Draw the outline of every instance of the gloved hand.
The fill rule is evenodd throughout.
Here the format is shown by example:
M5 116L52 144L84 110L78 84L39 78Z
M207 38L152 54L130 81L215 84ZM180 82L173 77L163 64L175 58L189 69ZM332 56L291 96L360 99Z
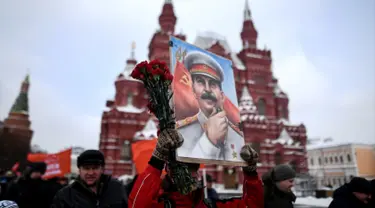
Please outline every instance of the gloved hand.
M155 150L154 148L153 156L161 160L166 161L167 161L171 151L175 150L181 146L183 142L183 138L181 134L175 129L165 129L160 132L157 143Z
M250 174L256 172L257 164L257 163L259 160L259 156L257 152L251 147L251 144L247 144L243 146L240 153L241 158L249 165L245 167L243 167L243 172Z

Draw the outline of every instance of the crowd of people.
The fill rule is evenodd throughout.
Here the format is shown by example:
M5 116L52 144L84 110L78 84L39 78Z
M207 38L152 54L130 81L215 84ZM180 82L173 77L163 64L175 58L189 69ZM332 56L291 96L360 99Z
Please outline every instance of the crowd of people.
M276 166L269 172L261 177L257 174L258 153L248 144L241 149L240 156L248 164L243 169L244 176L242 197L229 199L221 199L212 186L214 179L208 175L206 179L206 187L202 183L198 174L199 164L186 164L190 173L197 181L196 186L192 188L192 192L186 195L182 195L177 191L166 160L164 156L181 145L179 135L176 130L168 129L160 132L156 147L147 167L143 173L135 176L132 180L125 184L104 173L105 160L103 154L97 150L87 150L80 155L77 160L79 171L79 176L70 182L65 178L55 178L47 180L41 178L46 170L46 163L29 163L20 176L11 171L1 172L0 208L92 208L122 208L129 207L134 208L175 207L179 208L188 207L202 208L206 207L229 208L233 207L266 208L292 208L296 199L292 189L296 173L290 166L285 164ZM370 197L374 194L374 180L370 182L364 178L354 177L350 182L337 189L333 195L333 201L328 208L375 208L374 198ZM207 188L207 198L203 188ZM167 174L163 175L162 170L166 170Z

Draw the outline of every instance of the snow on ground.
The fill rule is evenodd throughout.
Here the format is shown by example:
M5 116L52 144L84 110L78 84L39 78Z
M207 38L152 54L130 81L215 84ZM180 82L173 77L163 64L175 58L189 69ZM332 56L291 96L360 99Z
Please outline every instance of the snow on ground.
M328 207L332 200L332 198L331 197L327 198L318 198L320 199L313 197L297 197L295 204L308 205L313 206L317 206Z

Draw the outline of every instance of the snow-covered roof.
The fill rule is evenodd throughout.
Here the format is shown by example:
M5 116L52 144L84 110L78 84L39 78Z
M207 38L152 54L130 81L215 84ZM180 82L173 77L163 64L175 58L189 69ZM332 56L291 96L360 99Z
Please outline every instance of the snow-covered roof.
M277 122L280 124L281 123L285 125L290 125L290 123L287 119L283 118L280 118Z
M275 96L282 98L287 98L287 96L285 92L283 92L278 84L274 85L274 92Z
M128 60L124 68L124 70L117 78L117 80L127 80L141 82L140 80L137 80L133 78L130 76L133 70L136 65L136 64L132 63L136 61L134 60Z
M272 143L279 143L283 145L292 145L294 142L293 138L291 137L285 128L281 131L281 132L279 137L275 140L272 141Z
M212 46L218 42L224 49L226 53L230 54L230 56L235 67L240 70L245 70L246 68L245 66L235 53L231 51L229 44L225 38L217 33L213 32L203 32L198 34L194 43L194 45L195 45L203 49L208 49Z
M143 108L141 109L136 107L131 104L129 104L125 106L118 106L108 109L107 107L106 111L108 111L114 108L115 108L119 111L121 112L132 113L140 113L144 112L145 109Z
M257 109L254 103L253 102L252 96L251 96L247 87L245 86L244 85L242 92L242 93L239 104L239 109L241 114L248 113L252 114L256 114L257 113Z
M371 144L357 143L341 141L337 141L330 139L331 140L323 139L322 139L307 145L306 148L308 150L322 149L339 147L340 146L355 146L353 145L360 146L365 146L372 147L370 146L374 144Z
M134 136L134 140L150 140L156 137L157 137L157 133L158 129L156 124L151 117L147 122L144 128L140 131L136 132Z

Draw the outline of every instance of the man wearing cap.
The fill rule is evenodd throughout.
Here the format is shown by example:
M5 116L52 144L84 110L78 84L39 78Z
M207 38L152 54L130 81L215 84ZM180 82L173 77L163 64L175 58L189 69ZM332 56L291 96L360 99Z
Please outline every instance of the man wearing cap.
M79 177L71 184L60 190L56 195L53 203L51 207L54 208L74 208L72 207L99 208L109 207L118 208L127 208L127 196L124 187L120 181L111 178L111 176L103 174L105 163L104 156L99 150L87 150L81 154L77 160L77 165L79 169Z
M219 160L240 161L239 153L244 144L243 136L238 127L230 122L226 116L226 112L222 110L225 97L222 89L222 85L224 78L223 70L219 63L212 57L205 53L197 51L188 52L184 60L184 64L186 68L191 73L193 94L197 100L200 109L197 115L178 121L176 126L178 130L182 135L184 139L182 147L177 150L180 157L191 157L215 160Z
M263 175L262 179L264 184L264 208L292 208L294 207L293 203L295 202L296 198L291 189L292 189L294 181L296 174L292 167L288 164L280 164L271 169L270 171Z
M371 186L370 181L366 180L365 178L357 177L353 177L349 183L345 184L334 191L333 198L333 200L329 206L329 208L364 208L371 207L369 203L371 199Z

